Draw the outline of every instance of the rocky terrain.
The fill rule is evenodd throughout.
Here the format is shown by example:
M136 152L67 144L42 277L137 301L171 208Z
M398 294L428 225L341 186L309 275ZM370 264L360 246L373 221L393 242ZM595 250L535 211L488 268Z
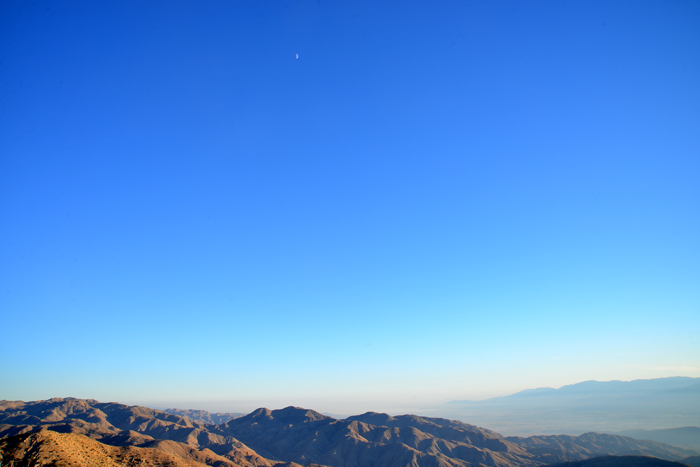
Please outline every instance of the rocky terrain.
M591 433L579 436L504 437L495 432L457 421L411 415L395 416L371 412L339 420L311 410L293 407L277 410L261 409L220 424L206 424L189 417L143 407L70 398L34 402L0 401L0 429L2 465L25 465L39 453L55 465L89 465L75 460L92 452L99 460L96 465L207 465L219 467L271 467L282 464L321 465L333 467L536 467L541 465L584 460L603 455L641 455L677 461L699 454L695 451L669 446L658 442L637 440L622 436ZM202 412L197 418L206 420L207 414ZM15 459L12 464L5 459Z

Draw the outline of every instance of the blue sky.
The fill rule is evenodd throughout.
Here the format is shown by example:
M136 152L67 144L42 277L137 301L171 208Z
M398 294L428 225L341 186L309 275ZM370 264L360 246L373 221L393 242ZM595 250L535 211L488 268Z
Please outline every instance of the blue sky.
M454 399L484 398L542 386L556 387L581 381L700 375L700 4L696 2L341 2L300 0L289 2L229 1L185 2L1 2L0 15L0 398L29 400L69 396L154 405L237 411L294 404L337 413L413 410Z

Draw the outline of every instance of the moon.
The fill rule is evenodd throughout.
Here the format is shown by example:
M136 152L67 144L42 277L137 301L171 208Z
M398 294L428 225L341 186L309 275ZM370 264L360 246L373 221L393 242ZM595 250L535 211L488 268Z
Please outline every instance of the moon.
M296 59L300 58L299 57L298 53L297 55L296 53Z

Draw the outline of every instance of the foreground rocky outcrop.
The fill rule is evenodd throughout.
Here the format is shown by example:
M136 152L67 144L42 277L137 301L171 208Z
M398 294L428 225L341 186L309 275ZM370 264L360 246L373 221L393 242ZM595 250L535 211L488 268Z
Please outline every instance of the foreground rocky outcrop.
M0 438L4 438L44 430L67 434L81 435L110 446L150 447L185 458L215 466L225 458L233 465L241 467L271 467L279 462L263 458L234 438L218 435L209 431L205 425L186 418L149 408L71 398L56 398L45 401L30 402L12 401L0 401Z
M24 440L29 439L33 446L41 444L59 449L57 438L47 438L46 429L82 440L87 439L109 447L89 451L108 456L111 462L124 462L125 455L110 448L152 449L169 456L167 462L193 463L221 467L272 467L283 464L320 465L335 467L537 467L544 464L584 460L603 455L645 455L677 461L699 453L650 441L642 441L620 436L591 433L577 437L565 436L503 437L495 432L457 421L408 415L394 417L372 412L339 420L311 410L292 407L278 410L261 409L221 424L205 424L179 415L142 407L70 398L35 402L0 401L0 438L6 438L3 454L27 460L31 449L22 451ZM39 431L44 438L31 438Z
M106 466L158 466L181 467L205 467L209 465L223 466L234 465L222 459L220 462L210 463L199 462L154 448L146 448L130 446L118 447L107 445L96 441L86 436L72 433L60 433L48 430L41 430L36 432L0 439L0 465L13 467L36 465L75 466L91 467Z

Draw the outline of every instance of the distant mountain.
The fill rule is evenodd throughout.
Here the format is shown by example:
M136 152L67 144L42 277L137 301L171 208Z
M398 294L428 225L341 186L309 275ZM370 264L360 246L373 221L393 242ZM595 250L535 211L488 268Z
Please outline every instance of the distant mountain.
M651 440L672 445L691 449L700 450L700 427L690 427L685 427L657 430L627 430L613 434L618 434L631 437L637 439Z
M440 415L467 421L509 434L526 435L538 433L565 434L579 434L590 431L611 433L627 430L676 428L680 425L700 425L700 378L674 377L647 380L598 382L588 381L556 389L550 388L530 389L508 396L479 401L462 400L450 402L436 412Z
M542 436L527 438L505 438L495 432L457 421L411 415L394 416L371 412L339 420L311 410L293 407L277 410L261 409L222 424L204 424L181 416L143 407L69 398L35 402L0 401L0 459L18 459L17 466L34 459L39 452L47 462L66 465L74 461L81 465L170 465L175 466L204 464L215 467L281 467L287 465L346 467L538 467L544 464L587 459L599 455L643 454L673 460L684 459L699 453L651 441L643 441L617 435L591 434L580 436ZM88 456L89 451L98 457L76 461L79 456ZM172 462L163 457L163 453L174 457Z
M573 401L582 405L591 404L598 406L608 404L614 408L622 404L626 406L636 406L639 400L647 401L650 396L661 398L656 404L672 405L671 397L681 397L690 396L691 401L698 402L697 398L700 393L700 378L680 377L670 377L657 379L626 381L587 381L571 385L564 386L558 389L548 388L529 389L511 395L479 401L457 400L448 404L515 404L519 405L528 404L535 406L568 405Z
M213 413L203 410L167 408L163 410L164 412L183 417L186 417L193 421L205 424L219 424L224 423L230 420L245 415L241 413Z

